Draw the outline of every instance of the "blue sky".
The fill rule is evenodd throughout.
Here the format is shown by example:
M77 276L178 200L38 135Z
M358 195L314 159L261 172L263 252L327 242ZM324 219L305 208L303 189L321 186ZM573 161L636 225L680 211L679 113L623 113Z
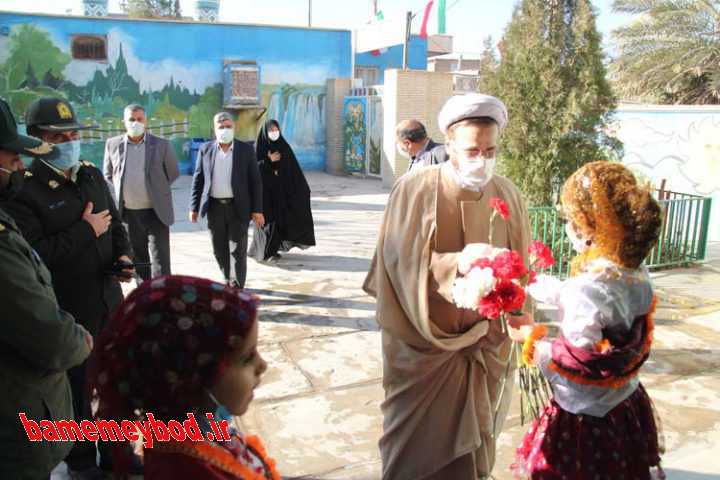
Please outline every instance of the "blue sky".
M455 36L455 51L477 53L481 51L483 38L491 34L497 42L511 17L515 0L447 0L447 32ZM221 0L220 20L230 22L290 25L307 25L308 15L308 0ZM371 0L312 0L312 10L313 26L346 29L356 28L369 19L371 11ZM5 10L61 14L65 13L80 14L82 10L82 0L0 0L0 9ZM378 0L378 8L383 11L385 17L402 15L404 11L420 12L413 24L413 32L419 32L422 11L428 0ZM630 21L630 17L612 12L612 0L593 0L598 12L598 27L607 43L611 30ZM195 0L180 0L184 15L193 15ZM119 12L118 0L109 0L110 11ZM436 23L433 16L430 25L432 34Z

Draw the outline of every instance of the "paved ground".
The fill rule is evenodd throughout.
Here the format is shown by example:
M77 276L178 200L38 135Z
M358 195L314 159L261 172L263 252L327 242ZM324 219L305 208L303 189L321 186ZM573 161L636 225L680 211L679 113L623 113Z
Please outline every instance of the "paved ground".
M317 479L378 479L380 467L377 441L381 433L380 403L382 399L380 340L374 318L374 302L359 289L368 267L387 194L378 181L310 173L318 247L306 251L287 254L276 266L249 262L248 288L263 296L260 347L270 366L251 409L240 421L246 431L260 434L283 475ZM711 246L711 261L701 267L657 273L655 279L660 299L655 347L642 377L660 413L668 452L664 462L669 478L693 480L720 479L720 459L716 453L720 440L720 313L720 244ZM183 176L174 189L179 221L173 228L172 241L174 272L222 279L212 255L209 236L204 225L192 225L186 221L189 178ZM500 449L495 478L506 479L514 448L525 430L513 414L498 441ZM510 412L520 410L516 404Z

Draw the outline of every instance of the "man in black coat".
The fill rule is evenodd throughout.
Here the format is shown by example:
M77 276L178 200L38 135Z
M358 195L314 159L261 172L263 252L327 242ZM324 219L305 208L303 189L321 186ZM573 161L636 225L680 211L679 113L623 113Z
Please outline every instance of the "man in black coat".
M101 172L90 163L80 161L79 130L87 127L78 123L72 108L64 99L46 97L33 102L25 113L28 133L55 145L51 154L34 160L20 192L13 200L4 205L7 212L12 215L27 241L38 253L51 272L53 287L60 307L72 314L78 323L87 329L92 336L97 336L105 324L108 317L122 300L122 292L118 281L129 281L134 271L130 269L124 269L125 278L108 273L118 261L130 264L131 247L107 184ZM92 442L77 442L66 461L73 478L83 478L83 472L96 470L96 448ZM90 419L90 399L85 387L85 363L68 371L72 389L76 420Z
M234 123L231 116L226 112L220 112L213 118L216 140L204 144L200 147L192 184L189 219L196 224L199 215L208 217L208 224L211 234L214 254L227 284L243 289L245 285L247 266L247 233L250 217L260 229L264 224L262 201L262 184L253 148L247 144L234 139ZM230 261L230 254L234 260L234 266Z

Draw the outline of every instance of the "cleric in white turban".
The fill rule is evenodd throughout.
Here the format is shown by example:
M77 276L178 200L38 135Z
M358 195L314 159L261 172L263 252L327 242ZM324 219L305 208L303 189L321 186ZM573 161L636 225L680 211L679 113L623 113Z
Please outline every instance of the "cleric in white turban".
M376 315L383 337L384 432L380 442L384 480L472 480L489 477L495 462L495 440L502 427L510 401L514 361L507 369L511 342L499 323L482 318L473 310L459 308L454 304L451 292L456 277L459 257L481 243L490 243L491 199L500 198L508 204L511 214L507 221L498 216L493 221L492 244L497 247L510 248L524 255L531 240L527 208L520 192L509 180L494 173L499 137L508 120L507 110L499 99L488 95L472 94L452 97L439 113L439 125L445 136L449 162L412 171L398 180L389 198L372 265L364 285L365 291L377 299ZM510 319L511 327L533 321L529 313ZM500 396L500 386L504 375L509 377L504 393Z

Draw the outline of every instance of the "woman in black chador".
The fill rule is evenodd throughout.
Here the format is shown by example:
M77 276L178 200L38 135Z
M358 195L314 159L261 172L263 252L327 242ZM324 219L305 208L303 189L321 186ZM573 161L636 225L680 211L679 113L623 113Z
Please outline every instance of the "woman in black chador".
M291 147L283 137L277 120L268 120L259 133L256 145L256 153L263 183L263 206L266 223L265 230L267 234L264 259L279 258L278 251L288 251L294 247L304 249L315 245L314 224L311 210L310 189Z

